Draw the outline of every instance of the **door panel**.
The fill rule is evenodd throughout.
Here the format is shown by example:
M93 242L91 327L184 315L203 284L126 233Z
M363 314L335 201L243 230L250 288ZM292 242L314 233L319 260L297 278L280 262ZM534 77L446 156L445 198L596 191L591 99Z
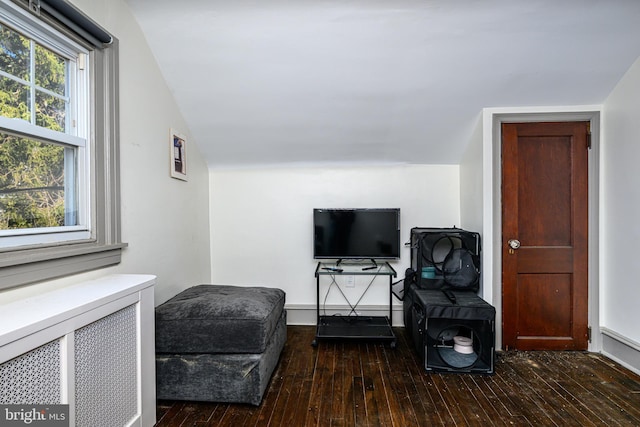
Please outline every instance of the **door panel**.
M558 337L565 338L571 336L571 319L570 310L565 309L571 306L571 276L567 274L520 274L518 286L518 304L519 302L518 313L524 315L518 320L519 330L519 338L530 337Z
M503 344L505 348L528 350L561 349L587 349L588 250L587 246L588 218L588 153L587 148L588 122L563 122L559 123L512 123L502 125L502 201L503 325ZM513 249L508 245L511 239L519 240L519 248Z
M546 138L523 137L518 140L518 199L519 209L524 212L518 216L518 235L521 241L526 241L528 246L552 247L561 245L571 246L571 140L567 138L550 137Z

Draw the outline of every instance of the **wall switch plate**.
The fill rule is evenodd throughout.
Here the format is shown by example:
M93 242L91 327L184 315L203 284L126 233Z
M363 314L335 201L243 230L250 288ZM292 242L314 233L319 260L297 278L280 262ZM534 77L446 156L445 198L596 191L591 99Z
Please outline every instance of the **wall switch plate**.
M353 275L348 275L350 276L346 276L345 287L350 288L354 288L355 286L355 276Z

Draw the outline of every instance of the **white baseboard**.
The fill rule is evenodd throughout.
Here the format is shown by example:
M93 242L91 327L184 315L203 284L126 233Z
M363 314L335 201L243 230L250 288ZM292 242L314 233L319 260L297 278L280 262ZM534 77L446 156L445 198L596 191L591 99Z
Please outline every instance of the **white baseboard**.
M640 374L640 343L630 339L616 332L605 327L600 328L602 335L602 354L625 367L638 374Z
M292 325L311 325L315 326L317 323L317 316L316 305L306 305L286 304L285 308L287 312L287 324ZM382 305L368 305L366 306L358 306L355 312L359 315L368 316L389 316L389 307ZM327 314L329 315L339 313L346 315L350 312L349 306L341 305L328 305L323 309L321 309L321 315ZM402 306L398 306L394 305L392 309L392 325L395 327L404 327Z

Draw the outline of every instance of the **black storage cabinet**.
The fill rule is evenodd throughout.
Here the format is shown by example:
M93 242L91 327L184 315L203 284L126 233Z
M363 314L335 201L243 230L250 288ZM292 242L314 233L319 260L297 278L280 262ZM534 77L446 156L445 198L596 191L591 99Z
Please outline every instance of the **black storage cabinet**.
M481 244L479 234L457 228L412 228L411 233L411 268L407 270L404 286L403 313L406 331L409 335L418 354L424 362L425 370L435 372L475 373L493 374L494 370L495 346L495 308L477 295L479 289ZM454 337L465 337L471 339L473 352L464 353L454 350ZM450 268L453 265L459 266L458 270Z
M411 269L416 272L416 278L419 288L430 289L445 289L468 290L477 292L479 288L481 241L479 233L456 228L411 228ZM453 275L449 275L449 281L446 280L446 263L451 256L461 252L465 255L472 264L466 265L469 271L459 271L460 281ZM434 278L427 278L423 273L423 268L432 267Z
M425 371L465 373L481 373L492 374L494 370L495 344L495 308L472 292L451 291L456 301L452 302L441 290L429 290L413 288L411 292L413 301L410 311L411 337L417 352L424 362ZM471 338L473 353L464 354L454 350L454 339L457 336Z
M432 228L416 227L411 229L410 237L411 259L411 268L406 271L405 276L403 295L403 312L405 328L412 335L411 309L414 301L413 289L445 289L465 290L475 292L479 289L481 242L479 233L473 232L458 228ZM464 283L465 286L453 286L445 281L443 267L448 255L454 251L463 249L467 250L473 264L471 268L475 270L475 279ZM427 278L423 273L423 268L433 268L433 278Z

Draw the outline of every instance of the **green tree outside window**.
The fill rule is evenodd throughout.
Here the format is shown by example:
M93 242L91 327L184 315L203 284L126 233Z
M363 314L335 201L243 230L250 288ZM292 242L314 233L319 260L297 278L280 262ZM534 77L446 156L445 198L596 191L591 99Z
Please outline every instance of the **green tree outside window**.
M74 207L65 206L65 155L73 155L73 149L57 144L44 142L0 130L0 230L54 227L73 224L65 223L65 212ZM68 98L67 87L67 60L7 27L0 24L0 115L9 118L23 120L54 131L65 132L66 128Z

